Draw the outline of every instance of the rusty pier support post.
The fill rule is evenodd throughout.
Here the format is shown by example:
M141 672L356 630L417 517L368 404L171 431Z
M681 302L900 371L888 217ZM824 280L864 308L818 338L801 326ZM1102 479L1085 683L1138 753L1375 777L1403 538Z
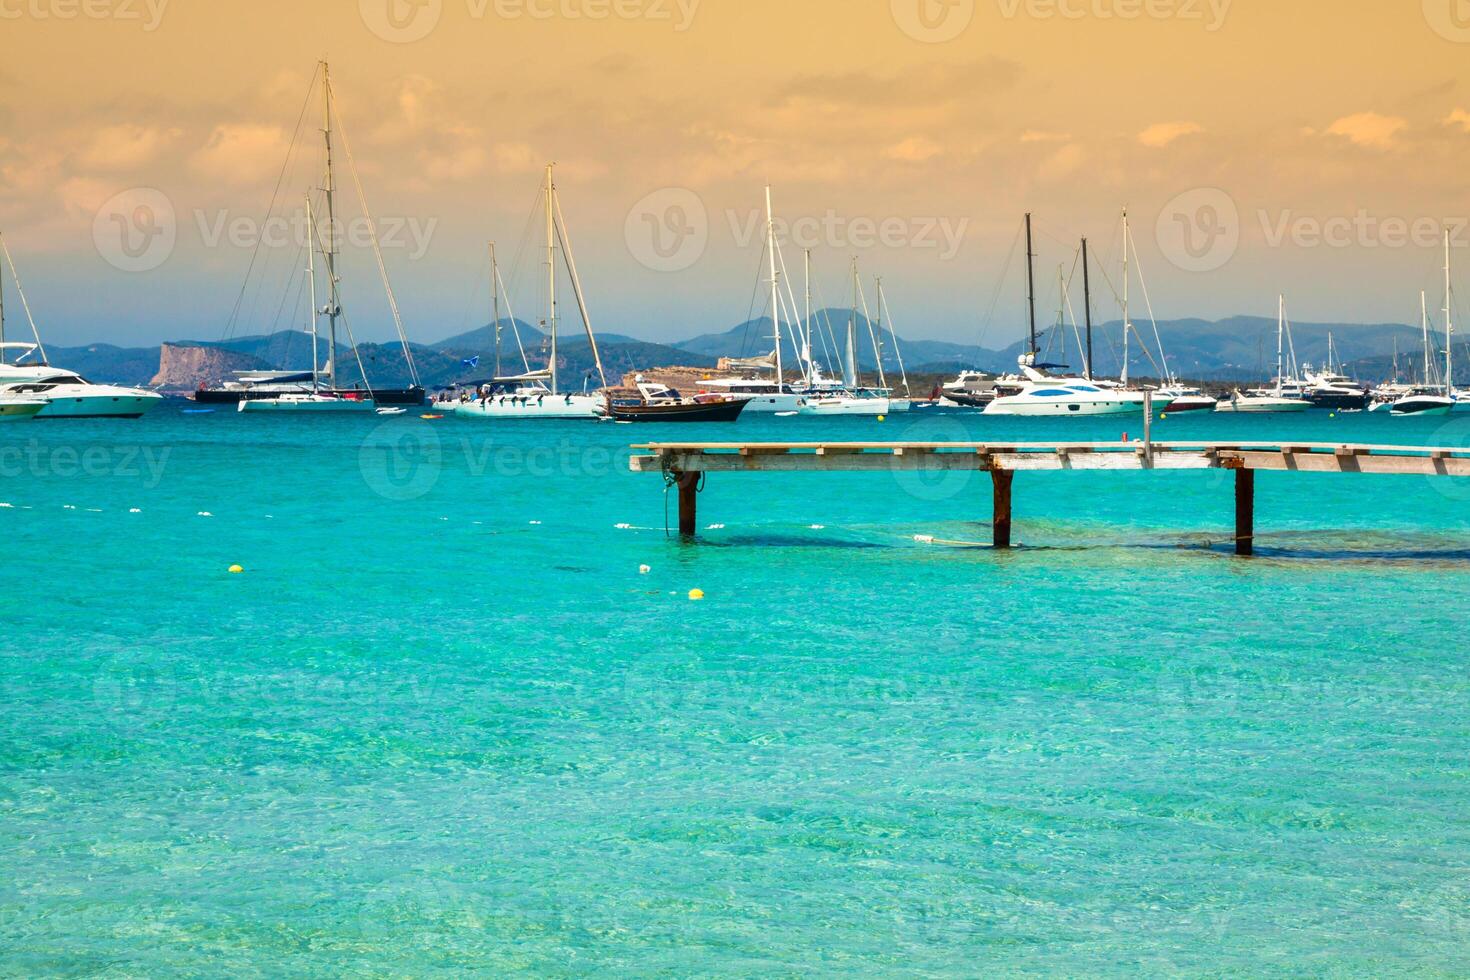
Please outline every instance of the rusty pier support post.
M1242 467L1235 470L1235 553L1239 556L1253 556L1254 518L1254 470Z
M996 468L990 470L993 486L993 547L1000 549L1008 549L1011 545L1012 491L1013 471Z
M679 531L681 536L690 537L695 536L697 524L697 508L696 504L700 474L696 473L681 473L677 474Z

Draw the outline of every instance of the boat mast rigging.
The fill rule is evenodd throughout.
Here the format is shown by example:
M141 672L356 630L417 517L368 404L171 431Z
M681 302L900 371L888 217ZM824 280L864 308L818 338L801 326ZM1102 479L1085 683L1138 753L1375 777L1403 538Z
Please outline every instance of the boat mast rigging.
M313 394L319 389L319 350L317 324L316 284L314 266L315 244L315 230L314 213L310 193L305 194L306 213L309 231L307 246L307 265L306 270L309 294L309 328L312 340L312 366L311 373Z
M1081 253L1084 294L1084 311L1086 338L1086 348L1084 370L1084 378L1092 380L1093 350L1092 326L1090 304L1090 287L1088 267L1088 256L1087 239L1084 235L1081 239Z
M768 239L767 243L770 285L771 314L773 322L775 377L778 392L783 382L782 343L779 308L779 282L776 263L776 244L770 184L765 186L765 200L767 216Z
M546 168L545 206L546 258L548 293L548 311L546 325L548 329L550 346L549 369L550 391L554 396L558 391L558 349L554 251L555 243L554 212L554 189L553 164L549 162Z
M337 385L337 373L336 354L337 348L336 327L340 309L338 282L336 271L336 227L334 207L334 187L332 153L331 96L328 65L325 61L321 62L323 95L325 163L324 190L327 217L327 227L324 242L324 256L329 288L328 306L329 336L328 384L335 389Z
M1033 265L1034 257L1032 235L1032 214L1028 211L1025 215L1026 248L1027 264L1027 286L1029 337L1029 351L1033 358L1038 354L1035 321L1035 310L1034 277Z

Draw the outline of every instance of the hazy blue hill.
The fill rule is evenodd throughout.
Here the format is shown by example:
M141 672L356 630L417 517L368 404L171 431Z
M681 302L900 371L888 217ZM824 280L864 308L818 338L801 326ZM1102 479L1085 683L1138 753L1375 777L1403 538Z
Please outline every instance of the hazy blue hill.
M494 329L488 323L466 332L449 337L429 346L440 348L470 351L493 356L495 344ZM536 327L518 318L513 323L508 317L501 320L501 352L516 350L516 332L518 332L523 346L529 351L531 347L542 342L547 336ZM608 344L643 343L640 339L615 333L604 333L599 331L596 338L600 347ZM580 341L585 345L585 334L579 326L573 331L559 330L559 348Z
M676 348L714 358L725 356L755 357L770 353L773 349L773 327L769 317L740 323L725 332L701 335L672 344ZM912 340L899 335L899 350L894 352L891 341L884 339L883 356L884 370L897 370L900 354L905 366L939 362L972 365L978 360L991 358L993 353L978 346L939 341ZM813 342L813 356L835 374L844 349L847 327L851 313L847 309L827 308L813 312L812 321L819 327L819 338ZM876 363L867 319L859 312L856 316L858 363L863 370L872 371ZM783 330L783 359L789 364L796 364L797 351L791 337Z
M144 385L153 377L159 366L159 347L123 348L108 344L94 344L78 347L46 346L49 363L77 372L89 380L100 383L110 382L131 385ZM34 356L24 363L37 363Z
M1276 321L1268 317L1237 316L1215 321L1192 318L1159 321L1158 328L1175 374L1202 380L1256 380L1274 372ZM671 344L653 343L618 334L599 334L598 343L610 382L630 370L673 365L713 367L720 356L760 356L770 352L771 321L761 318ZM1319 364L1326 360L1329 333L1339 360L1367 381L1388 376L1395 345L1405 366L1420 358L1420 327L1404 324L1293 323L1292 336L1298 361ZM428 344L410 344L422 381L429 386L487 377L494 371L494 334L489 324ZM159 347L122 348L106 344L48 348L52 362L100 381L145 384L159 368ZM971 344L899 338L903 360L910 373L951 373L965 367L997 372L1013 369L1025 343L1018 341L998 351ZM178 345L226 349L279 369L306 368L310 363L311 337L299 330L210 341L177 341ZM402 351L398 343L363 343L359 348L373 385L402 385L409 380ZM829 309L813 316L822 327L814 351L815 358L835 374L850 314L846 309ZM1097 326L1094 337L1095 370L1103 374L1117 374L1122 325L1115 319ZM579 378L594 366L584 335L576 332L562 339L559 348L564 378ZM1081 368L1078 344L1069 326L1059 334L1051 327L1040 332L1043 355ZM543 368L549 355L547 338L532 325L516 321L531 367ZM858 354L862 371L870 374L876 365L866 320L858 313ZM502 366L507 373L521 369L508 319L502 329ZM337 355L339 378L357 379L355 360L343 337ZM1133 343L1132 373L1140 376L1154 373L1153 364ZM1134 321L1155 358L1152 323ZM884 370L897 372L897 357L890 343L884 347ZM797 353L789 337L784 337L784 362L794 368ZM462 360L480 357L478 367L466 367ZM1466 360L1463 377L1470 382L1470 360Z
M1252 379L1275 373L1277 323L1274 318L1238 316L1216 321L1196 319L1158 320L1158 331L1175 375L1204 380ZM1397 324L1292 323L1291 336L1298 363L1322 364L1327 358L1329 333L1339 361L1346 362L1387 351L1389 362L1396 341L1401 355L1420 349L1420 328ZM1121 352L1121 320L1113 320L1094 327L1095 371L1105 374L1117 374ZM1071 326L1066 327L1058 339L1055 328L1039 331L1038 345L1047 356L1080 368L1082 362ZM1020 340L995 354L1000 368L1011 369L1026 345ZM1157 359L1152 322L1135 320L1133 325L1144 338L1149 352ZM1151 361L1139 351L1134 337L1131 359L1133 373L1152 372Z

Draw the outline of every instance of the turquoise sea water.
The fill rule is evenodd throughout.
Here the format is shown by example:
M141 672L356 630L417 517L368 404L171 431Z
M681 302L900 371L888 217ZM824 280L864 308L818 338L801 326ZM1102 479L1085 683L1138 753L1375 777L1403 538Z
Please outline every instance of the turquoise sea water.
M0 427L0 973L399 975L468 970L580 973L1460 973L1470 970L1470 615L1470 480L1261 474L1255 560L1229 555L1234 485L1223 473L1019 474L1013 553L919 542L989 540L986 476L712 475L700 503L701 541L668 539L660 478L626 472L626 444L656 438L1115 439L1131 423L895 415L888 420L755 418L709 428L183 414L173 404L138 422L38 422ZM1303 417L1168 417L1157 437L1470 444L1470 420L1314 414Z

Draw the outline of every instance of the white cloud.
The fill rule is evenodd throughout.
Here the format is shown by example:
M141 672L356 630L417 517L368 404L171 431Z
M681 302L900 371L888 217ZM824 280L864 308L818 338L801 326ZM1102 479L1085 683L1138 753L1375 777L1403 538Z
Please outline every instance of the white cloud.
M271 179L279 170L289 148L285 132L280 127L252 124L226 124L215 127L206 144L190 156L190 165L203 176L230 183L242 184Z
M493 149L493 155L496 167L500 172L510 174L531 173L545 166L528 143L498 143Z
M1043 180L1056 180L1071 175L1083 165L1085 158L1081 147L1073 142L1060 147L1048 156L1037 168L1037 176Z
M159 153L181 135L180 129L164 129L131 124L104 126L96 132L88 146L82 152L78 161L88 170L117 171L132 169L154 161Z
M923 137L910 137L888 147L884 151L884 155L890 159L906 162L922 162L942 153L943 149L938 143Z
M1138 141L1145 146L1160 148L1165 146L1184 136L1196 134L1202 132L1202 127L1195 122L1164 122L1153 124L1141 131L1137 137Z
M1342 117L1334 121L1326 130L1327 134L1343 137L1356 145L1378 149L1386 149L1393 146L1398 135L1408 124L1404 118L1386 116L1372 112L1362 112Z
M1457 127L1466 133L1470 133L1470 113L1463 109L1457 107L1444 118L1443 122L1446 126Z

